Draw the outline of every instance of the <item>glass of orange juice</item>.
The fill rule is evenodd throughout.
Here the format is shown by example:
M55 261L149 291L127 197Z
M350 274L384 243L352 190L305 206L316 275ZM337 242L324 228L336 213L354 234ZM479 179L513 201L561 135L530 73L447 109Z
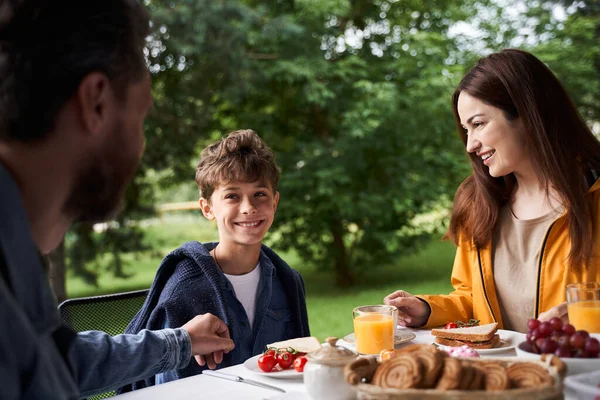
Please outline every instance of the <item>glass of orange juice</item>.
M600 333L600 282L586 282L580 283L570 284L566 286L569 321L577 330L585 330L590 333Z
M394 348L394 337L397 321L397 309L395 306L381 305L370 305L357 307L353 309L353 315L354 333L357 352L361 354L378 354L383 350Z

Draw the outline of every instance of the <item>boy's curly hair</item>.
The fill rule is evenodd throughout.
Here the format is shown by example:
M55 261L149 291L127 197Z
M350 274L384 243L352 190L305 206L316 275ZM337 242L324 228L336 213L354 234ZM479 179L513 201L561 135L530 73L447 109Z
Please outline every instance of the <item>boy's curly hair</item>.
M220 185L231 181L254 182L260 182L264 184L269 184L273 192L277 191L279 172L275 163L275 157L273 152L252 129L232 131L224 138L206 147L202 152L197 166L195 178L201 197L209 200L215 189Z

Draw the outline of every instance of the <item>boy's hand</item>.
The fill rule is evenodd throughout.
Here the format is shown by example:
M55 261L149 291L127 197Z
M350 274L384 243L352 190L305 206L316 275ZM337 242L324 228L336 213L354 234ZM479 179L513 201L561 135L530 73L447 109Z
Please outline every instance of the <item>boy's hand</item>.
M398 324L402 326L419 327L425 325L431 313L430 308L427 303L405 291L399 290L390 294L384 298L384 304L398 307Z
M196 359L199 365L204 366L206 363L210 369L216 368L216 364L222 363L223 354L232 350L235 346L234 342L230 338L228 329L224 322L212 314L208 313L197 316L181 327L188 332L191 339L192 349L192 354L196 356Z

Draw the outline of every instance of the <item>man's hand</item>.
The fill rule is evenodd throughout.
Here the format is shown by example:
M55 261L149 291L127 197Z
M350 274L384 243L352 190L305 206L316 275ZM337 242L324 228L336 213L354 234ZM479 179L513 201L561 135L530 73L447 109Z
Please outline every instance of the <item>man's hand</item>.
M430 307L423 301L407 292L399 290L390 294L384 298L384 304L398 307L398 324L402 326L419 327L425 325L431 313Z
M539 314L538 320L542 322L549 321L553 318L558 317L562 319L563 323L569 323L567 304L568 303L564 302L546 311Z
M223 354L232 350L236 346L230 338L228 329L224 322L212 314L209 313L197 316L181 327L188 332L191 339L192 347L192 354L195 355L196 360L201 367L207 364L210 369L215 369L217 364L221 363L223 359Z

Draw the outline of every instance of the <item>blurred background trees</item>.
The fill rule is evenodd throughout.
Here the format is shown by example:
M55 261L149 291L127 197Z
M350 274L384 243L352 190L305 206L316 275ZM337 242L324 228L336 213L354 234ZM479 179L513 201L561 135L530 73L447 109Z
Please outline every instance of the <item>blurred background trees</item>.
M66 237L64 252L53 255L51 264L59 277L64 266L93 287L103 273L125 278L135 273L136 255L153 251L157 264L166 251L146 234L144 222L154 217L157 203L197 200L193 177L198 156L203 146L235 129L252 128L274 149L282 173L280 206L268 243L278 251L294 252L302 264L327 271L337 287L350 286L369 269L395 263L399 256L411 253L445 230L444 220L456 188L470 168L455 132L449 96L465 71L482 55L507 47L519 47L536 53L560 77L589 124L600 132L600 8L598 0L578 1L438 1L305 0L233 1L195 0L145 0L153 18L153 33L146 52L152 76L155 107L146 124L147 143L142 165L128 192L120 219L100 225L78 225ZM64 286L56 279L57 294Z

